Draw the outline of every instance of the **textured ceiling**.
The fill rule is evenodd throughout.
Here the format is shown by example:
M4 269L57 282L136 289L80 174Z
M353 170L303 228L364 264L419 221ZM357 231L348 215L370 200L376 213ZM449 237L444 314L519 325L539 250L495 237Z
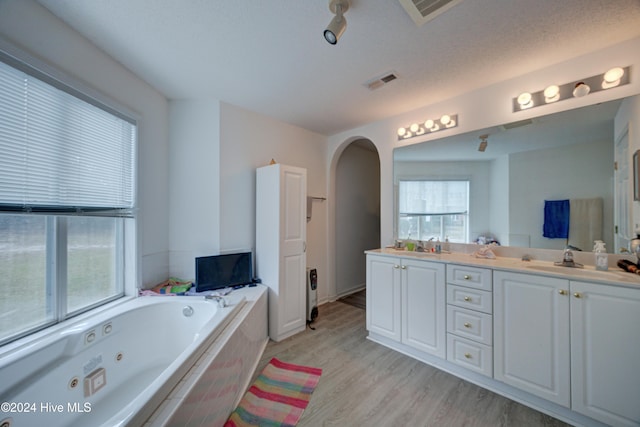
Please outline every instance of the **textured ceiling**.
M321 35L332 17L326 0L38 0L47 8L121 63L171 99L214 98L326 135L396 115L636 37L640 36L640 0L465 0L424 25L416 26L397 0L351 0L351 6L345 16L348 23L346 32L335 46L328 44ZM400 78L374 91L365 88L364 83L390 71L395 71Z

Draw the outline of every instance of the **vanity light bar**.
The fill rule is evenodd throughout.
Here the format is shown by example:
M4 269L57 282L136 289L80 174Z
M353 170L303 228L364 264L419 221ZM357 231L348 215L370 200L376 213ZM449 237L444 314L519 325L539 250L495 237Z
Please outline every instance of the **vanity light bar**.
M630 67L614 67L604 73L561 85L551 84L544 89L533 93L527 92L523 92L519 96L512 99L513 107L513 112L516 112L576 97L581 97L596 92L609 89L630 83Z
M458 127L458 118L457 114L449 115L446 114L437 119L429 119L421 123L414 123L407 127L400 127L397 132L398 136L398 140L402 140L435 132L450 128Z

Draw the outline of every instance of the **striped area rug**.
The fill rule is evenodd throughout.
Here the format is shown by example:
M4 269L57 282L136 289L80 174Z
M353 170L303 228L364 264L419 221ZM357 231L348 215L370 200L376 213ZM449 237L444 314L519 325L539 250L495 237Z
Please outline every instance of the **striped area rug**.
M261 426L295 426L304 412L322 373L322 369L283 362L273 357L271 360L245 394L237 407L226 422L224 427Z

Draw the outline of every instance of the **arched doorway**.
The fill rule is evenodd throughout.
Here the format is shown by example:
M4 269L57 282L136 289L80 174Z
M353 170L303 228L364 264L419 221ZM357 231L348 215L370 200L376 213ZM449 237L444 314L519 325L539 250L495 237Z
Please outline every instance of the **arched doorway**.
M335 260L336 296L341 297L364 289L366 285L366 263L364 251L379 247L380 243L380 157L374 144L369 139L357 139L349 144L342 152L337 162L335 176Z

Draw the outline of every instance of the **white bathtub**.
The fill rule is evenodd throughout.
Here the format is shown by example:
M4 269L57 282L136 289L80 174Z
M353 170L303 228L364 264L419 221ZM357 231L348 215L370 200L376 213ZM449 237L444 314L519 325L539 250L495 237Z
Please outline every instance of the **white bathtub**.
M50 426L112 426L141 425L167 397L173 388L215 342L216 338L241 310L246 302L241 290L226 297L229 307L220 308L216 302L199 297L138 297L71 324L27 345L17 346L0 356L0 400L3 406L0 412L0 424L9 419L11 427Z

